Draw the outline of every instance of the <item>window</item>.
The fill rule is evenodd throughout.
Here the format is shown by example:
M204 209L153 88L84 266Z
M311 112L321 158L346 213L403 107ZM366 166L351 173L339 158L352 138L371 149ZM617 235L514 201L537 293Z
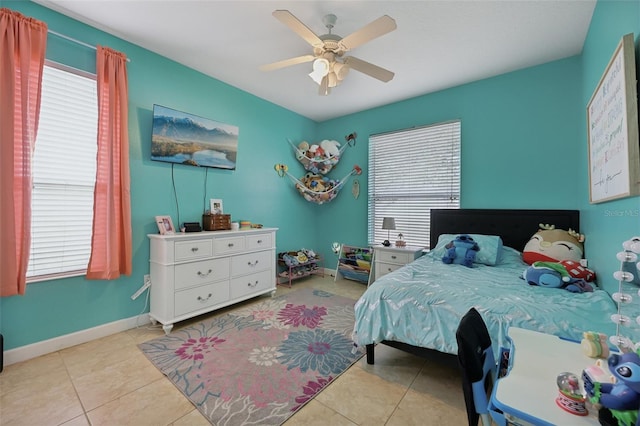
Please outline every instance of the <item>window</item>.
M430 208L460 208L460 120L412 129L374 135L369 139L368 222L368 244L376 245L389 238L392 243L396 240L398 234L402 233L407 245L429 246ZM394 217L396 229L392 231L382 230L383 217Z
M40 116L33 161L33 181L30 259L26 278L31 282L66 276L85 275L91 249L93 210L93 196L96 172L97 138L97 92L95 75L73 69L48 61L44 66Z

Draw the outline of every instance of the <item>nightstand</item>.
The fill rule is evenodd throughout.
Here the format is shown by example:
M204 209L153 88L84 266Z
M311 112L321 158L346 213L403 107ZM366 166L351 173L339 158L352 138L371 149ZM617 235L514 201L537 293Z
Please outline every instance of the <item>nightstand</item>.
M425 247L413 246L398 247L394 246L384 247L386 246L374 246L374 278L372 282L385 275L400 268L405 265L422 256Z

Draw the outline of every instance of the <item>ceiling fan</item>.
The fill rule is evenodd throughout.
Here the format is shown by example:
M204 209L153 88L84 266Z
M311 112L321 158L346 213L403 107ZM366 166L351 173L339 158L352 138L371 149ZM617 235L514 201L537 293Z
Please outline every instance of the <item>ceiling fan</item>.
M313 61L313 70L309 75L319 86L319 94L328 95L332 87L337 86L346 76L351 68L384 82L388 82L394 77L394 73L378 66L352 56L344 56L345 53L365 43L397 29L395 20L388 16L384 15L344 38L331 33L338 17L332 14L324 15L323 22L328 30L327 34L318 36L291 13L287 10L275 10L272 15L286 25L313 47L313 54L304 55L260 66L261 71L271 71L289 66Z

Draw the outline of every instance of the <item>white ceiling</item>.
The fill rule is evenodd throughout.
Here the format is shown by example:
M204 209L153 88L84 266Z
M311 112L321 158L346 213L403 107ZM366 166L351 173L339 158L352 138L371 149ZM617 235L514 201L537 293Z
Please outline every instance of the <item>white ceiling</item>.
M316 1L116 0L35 0L40 4L162 55L240 89L317 121L322 121L512 71L579 54L582 49L596 0L422 1ZM333 33L344 37L385 14L395 19L398 29L356 48L348 54L395 72L394 80L384 83L356 71L350 72L344 81L326 97L318 95L318 86L306 75L312 70L309 62L270 72L257 70L260 65L312 53L311 46L270 14L277 9L287 9L318 35L327 33L321 19L330 12L338 17Z

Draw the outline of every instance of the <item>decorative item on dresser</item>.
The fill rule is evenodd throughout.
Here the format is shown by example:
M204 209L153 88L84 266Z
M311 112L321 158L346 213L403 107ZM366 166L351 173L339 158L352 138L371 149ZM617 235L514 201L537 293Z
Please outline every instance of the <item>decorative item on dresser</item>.
M150 317L153 323L160 322L165 332L169 335L174 323L270 292L275 295L276 285L276 261L275 252L277 227L236 231L225 231L163 235L149 234L150 244L150 274L151 278L150 299Z
M425 247L413 246L408 246L396 247L391 246L387 247L374 247L374 276L372 281L374 281L389 273L394 271L422 256Z

